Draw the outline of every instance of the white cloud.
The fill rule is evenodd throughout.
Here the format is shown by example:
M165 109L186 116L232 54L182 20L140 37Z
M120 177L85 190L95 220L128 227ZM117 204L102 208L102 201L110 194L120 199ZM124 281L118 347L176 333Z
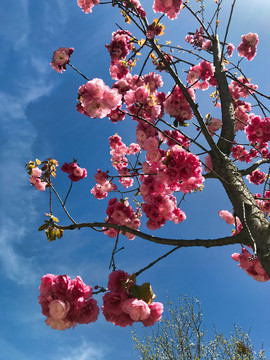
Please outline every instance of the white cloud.
M100 360L104 359L104 351L97 348L99 346L94 344L83 342L78 348L72 349L74 348L66 349L65 347L65 352L69 355L65 355L61 357L57 357L61 360Z
M23 253L19 248L28 250L27 244L22 244L22 240L26 242L29 235L29 227L36 217L35 207L33 201L37 194L33 192L27 192L27 178L24 166L26 159L31 159L32 155L32 146L36 139L37 133L34 127L26 115L26 110L29 104L50 93L52 87L45 83L45 79L38 72L34 72L35 80L30 78L29 81L23 84L23 88L19 86L12 94L0 92L1 133L3 136L0 145L1 148L0 155L1 166L3 170L1 174L1 186L0 191L2 199L0 213L2 224L0 231L0 242L1 246L0 263L7 278L13 280L19 284L28 284L34 281L37 281L35 273L36 265L29 255Z

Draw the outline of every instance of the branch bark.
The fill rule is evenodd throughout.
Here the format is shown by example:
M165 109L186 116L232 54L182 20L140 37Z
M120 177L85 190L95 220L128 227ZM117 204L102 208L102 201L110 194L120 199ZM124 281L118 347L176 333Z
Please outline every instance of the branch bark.
M91 229L100 228L106 228L104 229L113 228L125 232L133 234L139 237L148 241L156 243L165 245L169 245L181 247L204 247L208 248L212 247L230 245L236 244L240 244L252 246L252 241L249 240L244 231L234 236L229 236L221 238L215 239L194 239L190 240L180 239L172 239L159 237L148 234L128 227L127 226L104 222L95 222L91 223L83 223L73 224L66 226L62 226L55 223L54 226L57 228L64 230L71 230L85 228L93 228Z

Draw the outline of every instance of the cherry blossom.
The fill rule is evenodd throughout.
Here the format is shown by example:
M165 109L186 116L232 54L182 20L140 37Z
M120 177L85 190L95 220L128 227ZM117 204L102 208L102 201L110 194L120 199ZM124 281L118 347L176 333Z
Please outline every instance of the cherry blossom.
M161 12L167 15L171 20L176 19L180 11L181 7L183 3L183 0L154 0L154 3L153 8L154 12Z
M239 267L243 269L247 274L251 276L256 280L260 282L264 282L269 280L269 278L267 274L261 265L257 257L253 255L247 250L243 246L241 254L237 253L235 253L231 255L232 259L238 262L239 262Z
M55 51L54 52L52 61L50 65L51 65L53 69L60 73L61 73L66 70L66 65L69 63L70 57L74 50L73 48L61 47Z
M87 14L92 12L92 10L93 6L99 4L100 0L77 0L77 2L78 6L82 8L82 12L83 11Z
M245 57L250 61L255 57L257 49L257 45L259 41L258 39L258 35L255 33L249 33L246 35L242 35L242 41L237 48L239 56L241 57Z
M76 162L72 162L70 163L64 163L61 168L62 171L69 174L68 178L69 177L71 181L75 182L79 181L87 176L87 170L84 168L79 167L77 163Z
M79 276L74 279L72 281L68 275L60 275L46 274L41 279L39 302L42 308L42 312L47 318L44 322L53 329L64 330L71 327L75 327L77 323L82 324L86 324L96 321L99 313L99 309L96 300L92 298L92 287L85 284Z

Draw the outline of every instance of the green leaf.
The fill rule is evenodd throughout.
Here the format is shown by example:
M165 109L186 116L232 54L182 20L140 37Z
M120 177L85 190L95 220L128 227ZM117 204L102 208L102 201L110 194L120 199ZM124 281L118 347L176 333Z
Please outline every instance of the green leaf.
M49 225L50 224L45 222L44 224L39 227L38 231L42 231L48 228Z
M130 293L135 297L143 300L148 304L150 304L153 300L155 297L155 296L152 290L150 283L145 283L141 285L133 285L131 289L130 288Z

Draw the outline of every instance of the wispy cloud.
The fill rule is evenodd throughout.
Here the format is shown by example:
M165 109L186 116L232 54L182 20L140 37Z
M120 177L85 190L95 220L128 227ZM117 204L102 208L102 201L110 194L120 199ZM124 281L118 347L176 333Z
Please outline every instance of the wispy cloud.
M74 349L75 348L71 348L69 349L65 348L65 353L68 354L58 358L61 360L103 360L104 358L104 351L100 349L97 349L97 345L89 343L90 342L83 342L80 346Z
M28 195L25 186L27 179L25 175L24 166L26 158L31 158L32 152L32 146L36 139L37 133L34 127L26 115L26 110L29 104L50 93L52 87L46 83L44 79L36 72L36 79L35 85L31 79L24 83L23 90L21 87L12 94L0 92L1 133L0 158L2 169L0 194L1 192L1 207L0 211L2 224L0 231L0 242L1 246L0 261L7 278L15 281L20 284L29 283L36 280L34 273L34 267L31 259L20 251L18 246L25 236L29 236L28 226L33 221L36 216L35 208L33 204L36 195L34 192ZM29 196L33 201L29 201Z

